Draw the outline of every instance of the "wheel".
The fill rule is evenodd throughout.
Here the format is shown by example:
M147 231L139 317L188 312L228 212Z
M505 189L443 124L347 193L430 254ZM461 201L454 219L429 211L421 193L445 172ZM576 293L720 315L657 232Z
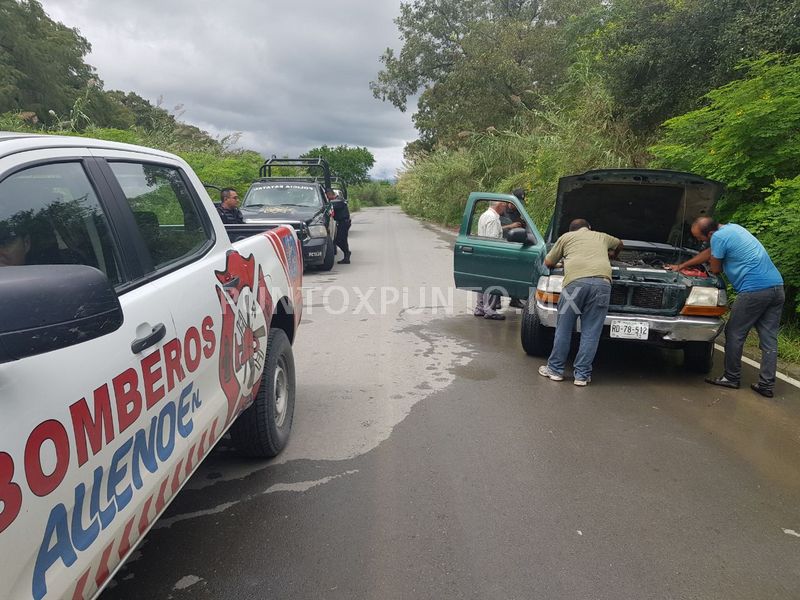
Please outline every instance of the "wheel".
M236 448L242 455L251 457L270 458L279 454L287 444L291 430L295 400L295 368L291 344L285 332L274 327L269 333L266 360L260 388L254 402L239 417L230 428L231 438Z
M710 342L687 342L683 349L684 355L684 365L686 369L699 373L706 374L710 372L713 366L714 346L714 341Z
M543 326L540 322L535 309L535 299L532 294L523 309L521 325L521 341L523 348L528 355L535 356L548 356L552 349L554 333L551 329Z
M329 239L326 248L326 252L323 264L320 268L324 271L328 271L331 270L335 262L336 254L336 247L333 241Z

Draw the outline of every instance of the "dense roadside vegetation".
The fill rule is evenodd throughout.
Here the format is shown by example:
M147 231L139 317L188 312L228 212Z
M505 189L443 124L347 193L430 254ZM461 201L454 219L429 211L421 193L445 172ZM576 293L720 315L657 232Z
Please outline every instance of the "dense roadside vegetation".
M383 68L372 85L374 95L405 111L409 99L419 95L414 119L421 137L406 147L406 168L398 180L399 199L407 213L451 225L459 223L468 192L476 190L507 192L520 185L529 191L527 207L540 228L545 228L552 211L558 177L594 168L636 166L688 170L726 183L727 191L718 209L719 219L743 224L761 239L785 277L788 295L786 321L795 324L800 312L800 148L797 142L800 119L800 1L792 0L589 0L416 0L404 4L397 22L403 44L399 53L388 48L382 58Z

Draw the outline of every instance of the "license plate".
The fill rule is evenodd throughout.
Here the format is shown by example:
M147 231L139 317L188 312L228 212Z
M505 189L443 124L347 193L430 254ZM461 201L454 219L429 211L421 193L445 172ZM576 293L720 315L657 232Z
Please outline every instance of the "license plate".
M649 333L649 325L647 322L633 321L628 321L612 320L610 328L610 337L615 338L630 339L647 340Z
M309 252L308 255L311 258L315 258L323 256L321 251L319 252Z

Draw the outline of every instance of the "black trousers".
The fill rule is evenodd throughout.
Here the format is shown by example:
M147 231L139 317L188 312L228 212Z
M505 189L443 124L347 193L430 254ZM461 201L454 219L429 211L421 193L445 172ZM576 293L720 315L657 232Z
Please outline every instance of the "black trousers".
M337 227L334 242L346 255L350 253L348 239L348 233L351 226L351 219L347 219L342 221L337 221Z

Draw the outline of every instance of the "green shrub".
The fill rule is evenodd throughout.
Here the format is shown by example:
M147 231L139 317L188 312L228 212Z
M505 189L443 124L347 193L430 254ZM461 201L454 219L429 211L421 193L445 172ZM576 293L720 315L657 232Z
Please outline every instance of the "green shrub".
M364 184L353 186L349 191L350 198L359 200L362 205L367 206L384 206L398 203L398 199L396 186L387 181L371 181Z
M770 187L764 190L766 196L762 202L744 204L732 215L731 220L745 227L761 241L770 255L783 277L787 294L787 313L793 312L795 317L800 314L800 299L797 294L800 289L800 175L790 180L778 180Z

